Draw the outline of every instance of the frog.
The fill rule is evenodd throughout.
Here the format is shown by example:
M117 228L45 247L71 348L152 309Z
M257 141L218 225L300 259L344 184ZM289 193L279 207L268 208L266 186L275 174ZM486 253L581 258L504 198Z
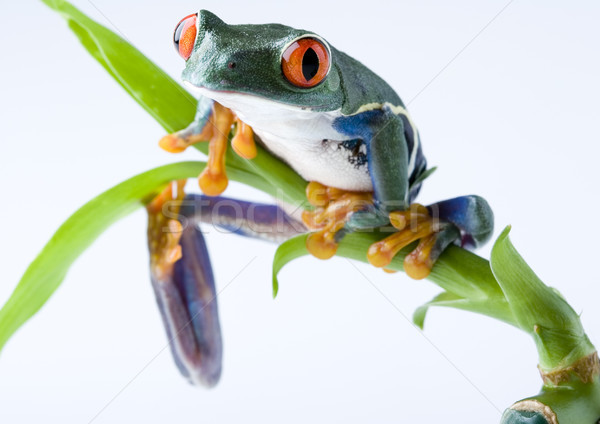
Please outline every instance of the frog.
M203 201L215 206L219 200L238 201L221 197L227 186L224 156L230 136L234 152L250 161L257 155L256 143L285 163L307 181L307 199L313 205L298 217L286 215L285 205L264 205L266 218L261 225L268 227L277 225L275 217L285 215L288 223L286 236L307 232L306 247L316 258L327 259L335 255L339 244L349 233L387 228L390 234L371 245L366 254L370 264L385 269L403 248L414 246L404 259L404 270L411 278L420 279L428 276L440 255L452 244L472 248L484 244L493 234L493 212L486 200L479 195L464 195L425 206L414 202L424 182L434 168L428 168L420 134L404 103L389 84L359 61L337 49L315 32L277 24L228 24L206 9L184 17L177 25L173 37L174 47L185 62L182 78L184 85L199 97L195 118L188 127L160 139L162 149L177 153L198 142L209 142L208 165L198 178L203 194L186 196L197 208L183 213L187 217L194 216L200 220L208 215L224 215L222 208L198 205ZM184 375L205 375L191 380L213 384L218 378L217 365L212 365L209 379L200 360L191 360L179 349L173 351ZM166 325L173 334L175 309L164 310L167 303L157 293ZM198 301L187 299L172 307L188 308ZM241 235L261 237L260 232L240 230ZM204 257L206 248L196 244L196 254ZM227 227L227 216L222 216L221 225ZM203 259L205 274L211 271ZM244 214L242 221L252 219Z

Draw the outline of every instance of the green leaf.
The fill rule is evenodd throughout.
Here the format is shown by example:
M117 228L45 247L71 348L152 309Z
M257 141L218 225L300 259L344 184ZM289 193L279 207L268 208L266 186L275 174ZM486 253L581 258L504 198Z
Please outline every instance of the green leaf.
M505 297L499 297L475 299L466 299L449 292L443 292L430 301L416 309L413 315L413 322L422 329L424 328L424 323L429 307L433 306L450 307L457 309L473 312L489 316L505 322L512 325L516 325Z
M278 274L284 266L296 258L307 255L309 253L306 249L306 239L309 234L301 234L286 241L281 244L276 251L273 261L272 276L272 280L273 298L277 296L279 289Z
M450 292L467 299L481 299L502 297L503 293L491 272L488 261L464 249L451 245L444 252L437 261L431 273L427 279L437 284L446 291ZM338 248L337 254L346 257L365 262L367 261L366 255L368 247L373 243L390 234L388 233L376 231L372 232L363 232L350 234L345 237ZM414 244L401 250L386 268L394 270L403 271L403 262L406 255L414 249ZM501 314L506 316L511 314Z
M257 156L251 160L243 159L229 151L227 158L227 170L232 165L245 169L259 176L270 183L273 188L269 193L273 195L276 199L283 201L295 207L303 209L310 209L314 208L308 202L306 196L306 188L308 183L298 174L288 166L259 145L257 145Z
M508 236L511 227L507 227L494 244L491 255L491 268L507 299L511 310L520 328L533 336L537 346L540 359L540 366L545 372L561 368L596 351L584 331L578 315L560 295L553 289L545 285L531 269L519 254L512 244Z
M437 169L437 167L433 167L428 169L417 177L413 183L411 184L410 189L411 189L415 186L421 183L432 175Z
M442 292L435 297L430 301L417 308L413 314L413 323L420 328L423 329L426 316L430 306L440 305L447 301L462 300L460 297L448 292Z
M144 55L121 37L88 17L66 1L58 0L41 0L48 6L62 15L67 21L69 26L87 50L136 101L170 133L186 127L193 119L196 107L196 99L192 96L175 81Z
M436 263L428 279L436 283L446 291L441 297L418 309L415 323L422 327L428 306L445 306L475 312L495 318L514 326L518 326L506 299L490 270L489 262L470 252L455 246L451 246L441 256ZM368 247L373 243L388 235L388 233L373 232L347 234L339 245L336 255L363 262L368 262L366 254ZM282 268L288 263L299 257L309 254L305 247L307 234L303 234L288 240L279 246L275 254L273 265L273 295L276 296L279 290L278 275ZM415 246L408 246L398 254L387 268L402 271L404 258Z
M17 329L40 309L61 283L71 265L94 241L103 232L113 223L131 213L153 197L171 181L196 176L206 164L202 162L182 162L157 168L138 175L108 190L83 206L64 222L38 256L30 265L10 297L0 311L0 350Z

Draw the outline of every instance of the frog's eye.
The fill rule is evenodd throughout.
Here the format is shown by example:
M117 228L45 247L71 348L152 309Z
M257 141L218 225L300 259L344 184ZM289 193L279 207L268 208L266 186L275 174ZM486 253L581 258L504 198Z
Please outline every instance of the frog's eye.
M173 38L175 49L183 59L187 60L191 56L197 33L196 25L197 17L197 13L186 16L179 22L174 32Z
M282 68L284 75L289 82L296 86L306 88L314 87L324 80L329 70L330 64L329 52L326 46L319 40L312 38L305 38L294 41L285 51L282 56Z

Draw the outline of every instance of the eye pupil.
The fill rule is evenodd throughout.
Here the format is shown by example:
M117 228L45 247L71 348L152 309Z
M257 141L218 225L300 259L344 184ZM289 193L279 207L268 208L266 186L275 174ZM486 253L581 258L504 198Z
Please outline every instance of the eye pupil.
M313 48L308 48L305 53L302 60L302 72L306 80L309 81L316 75L319 69L319 59L317 54Z

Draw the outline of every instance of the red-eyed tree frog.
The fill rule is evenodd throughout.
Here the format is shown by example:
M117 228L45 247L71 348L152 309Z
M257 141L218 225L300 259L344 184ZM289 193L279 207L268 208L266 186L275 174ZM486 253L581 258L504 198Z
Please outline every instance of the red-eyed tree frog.
M308 232L307 249L315 256L325 259L334 255L338 244L347 233L393 225L395 232L370 247L367 256L372 265L384 268L401 249L417 241L417 245L404 261L405 272L413 278L424 278L428 275L436 260L448 245L476 246L488 240L493 232L493 213L484 198L473 195L459 197L424 206L413 203L428 172L419 133L400 98L388 84L358 61L333 47L319 34L278 24L246 25L229 25L210 12L202 10L181 20L173 33L175 48L186 62L182 77L185 84L200 95L195 119L187 128L163 138L159 144L168 151L179 152L195 142L209 141L209 164L198 179L204 195L188 195L179 213L185 217L229 227L236 221L236 232L245 235L282 240L300 232ZM180 236L160 239L160 227L166 223L160 211L164 196L150 205L150 246L153 268L153 283L176 361L183 374L192 382L213 386L220 377L222 349L213 277L202 236L195 226L184 228ZM249 161L256 155L256 142L285 162L307 181L307 197L315 208L303 214L300 222L273 205L260 205L219 197L227 186L224 157L231 131L234 151ZM278 232L256 230L277 226ZM170 199L176 196L176 189L164 195ZM225 200L233 207L222 207Z

